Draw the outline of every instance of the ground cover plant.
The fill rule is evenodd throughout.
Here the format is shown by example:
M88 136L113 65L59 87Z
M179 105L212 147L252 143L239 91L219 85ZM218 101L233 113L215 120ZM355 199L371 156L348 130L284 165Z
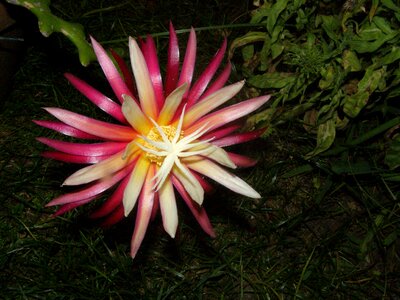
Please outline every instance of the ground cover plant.
M163 231L161 217L154 221L134 261L129 255L129 240L134 226L134 216L106 230L97 227L95 222L87 217L94 205L78 209L56 218L50 217L54 210L43 205L62 193L59 184L77 167L41 158L40 153L46 148L35 141L38 136L56 137L30 121L45 116L41 107L58 106L73 110L78 107L81 113L107 121L107 116L92 107L61 75L69 71L103 88L107 86L96 63L82 68L73 44L59 34L44 39L35 29L25 36L27 48L9 96L1 102L0 133L1 152L0 265L0 292L5 299L293 299L337 299L400 298L399 269L399 134L398 82L400 77L398 40L400 4L395 1L263 1L255 5L241 1L184 1L177 5L172 1L145 1L116 3L112 1L52 1L50 8L60 18L78 23L103 44L112 47L126 58L127 37L155 33L159 53L165 53L168 23L172 17L176 29L206 28L197 32L199 41L198 66L210 59L226 35L234 69L231 82L247 77L246 96L271 93L275 102L268 110L261 111L247 122L248 127L266 127L265 138L239 146L240 152L258 159L258 164L250 170L242 169L238 173L262 195L262 199L249 199L220 188L203 201L217 235L214 240L205 235L183 204L179 208L181 221L175 239L170 239ZM37 22L18 10L15 19L27 22L26 28L35 28ZM184 44L187 33L178 36Z

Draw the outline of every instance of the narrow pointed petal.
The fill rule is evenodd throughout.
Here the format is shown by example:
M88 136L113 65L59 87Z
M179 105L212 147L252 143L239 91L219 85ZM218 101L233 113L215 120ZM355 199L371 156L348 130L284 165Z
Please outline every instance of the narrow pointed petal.
M188 163L188 167L210 178L223 185L229 189L239 194L244 195L251 198L261 198L260 194L258 193L250 186L240 178L226 171L220 167L216 164L208 160L200 160Z
M185 134L190 134L198 129L207 125L209 130L210 131L220 127L228 123L236 120L242 117L247 115L256 110L264 104L270 99L270 95L255 98L236 104L229 106L218 111L212 113L204 117L197 122L189 128L185 129Z
M194 69L196 58L196 46L197 48L196 41L196 35L194 29L192 28L190 32L185 55L181 71L180 77L178 82L178 86L180 86L185 83L187 83L189 87L190 87L192 80ZM185 97L187 93L186 93L184 97Z
M122 95L126 94L134 98L131 92L122 78L117 69L110 58L107 53L103 48L96 40L91 37L91 42L96 55L98 59L100 65L103 71L115 94L121 103L123 102Z
M190 175L192 176L188 176L179 169L174 167L173 172L172 172L174 176L178 178L181 183L192 199L200 205L202 205L204 198L204 190L196 178L191 174ZM186 170L186 172L192 172L189 170L183 166Z
M111 48L110 52L113 57L118 65L119 68L123 76L123 78L128 88L133 95L137 92L136 91L133 77L130 70L125 62L121 56L112 49Z
M188 90L187 89L188 85L186 83L176 89L171 93L170 93L166 99L159 116L158 120L158 124L162 125L169 124L172 120L178 108L182 101L184 93Z
M87 133L103 138L115 141L130 141L136 137L135 131L131 128L126 126L118 125L96 120L70 111L58 108L43 108L55 117L66 124L76 128Z
M207 133L200 137L201 140L206 140L210 139L215 140L222 138L231 133L241 128L242 126L243 125L235 124L229 124L226 126L224 126L218 129Z
M176 89L178 81L179 69L179 56L180 56L177 37L175 31L171 22L170 21L169 28L170 33L169 38L169 43L166 74L165 89L165 96L168 96L172 91Z
M113 155L107 159L97 164L86 167L77 171L71 175L64 181L63 185L78 185L87 183L103 178L107 177L115 172L125 168L133 160L129 159L122 159L122 150L118 153Z
M148 36L143 51L144 58L145 58L152 84L153 87L158 108L162 107L164 102L163 87L162 79L160 71L158 59L157 54L157 50L155 45L154 40L151 36Z
M119 222L123 219L124 219L124 208L122 204L120 204L117 208L108 215L100 224L101 227L106 228L111 226Z
M129 39L129 46L130 56L132 68L136 82L136 86L137 86L140 104L143 111L146 115L154 119L157 117L158 109L154 91L148 68L146 62L142 53L136 41L131 37Z
M206 182L205 176L201 175L197 173L193 173L193 174L199 182L203 189L205 193L210 193L214 192L215 189L212 184L207 181Z
M152 179L154 175L154 166L151 166L148 171L138 203L138 207L134 230L131 242L131 256L133 259L136 255L145 235L151 216L154 200L154 191L152 187Z
M223 44L220 49L219 49L210 63L193 86L190 91L188 95L188 100L187 104L189 109L193 104L195 104L200 97L203 93L219 66L224 56L226 49L227 45L227 41L225 37Z
M174 239L176 232L178 224L178 216L175 196L173 186L169 177L160 189L159 192L161 213L163 222L163 226L166 232Z
M225 147L242 143L250 141L255 139L261 136L265 129L259 129L261 130L256 130L248 132L234 134L215 140L212 141L212 144L221 147Z
M83 164L95 164L105 160L110 157L109 155L103 156L85 156L68 154L60 152L54 151L46 151L40 154L43 155L41 156L48 158L56 160L70 163Z
M204 208L193 201L190 196L187 192L182 184L177 178L173 176L172 178L173 184L189 208L199 224L204 231L212 237L216 236L208 217L206 212Z
M91 144L77 143L61 141L47 138L43 137L40 137L36 139L44 144L57 150L66 153L75 155L90 156L104 156L114 154L126 148L127 143L109 142Z
M228 63L224 69L214 82L211 85L203 94L200 98L199 100L202 101L202 100L216 91L220 89L225 85L229 78L231 71L231 69L232 67L230 62L228 62Z
M96 210L89 216L92 218L100 218L110 214L121 204L122 204L122 200L124 191L129 181L129 176L126 176L121 182L119 185L110 197Z
M134 129L142 134L146 135L151 128L152 126L151 124L139 106L131 97L127 95L123 95L124 101L122 107L122 111L126 119L129 123Z
M186 128L211 111L223 104L227 101L233 98L242 88L244 84L244 81L241 81L234 84L222 88L201 101L189 109L184 118L184 128Z
M111 176L87 187L82 190L63 195L56 198L49 202L46 206L50 206L61 205L74 202L83 200L92 197L96 196L102 193L110 188L131 172L132 168L129 166Z
M157 216L160 204L159 203L159 193L157 192L155 192L154 196L154 200L153 207L151 215L151 221L153 221L156 217Z
M121 110L121 106L85 82L71 74L67 73L64 75L73 86L78 90L93 103L97 106L102 110L110 115L122 123L127 123L123 115Z
M213 150L209 152L211 153L204 154L204 156L214 161L215 161L224 166L235 169L237 166L232 161L225 150L219 147L218 147L210 145L208 147L212 149Z
M39 120L33 120L34 123L38 125L58 132L67 136L84 139L99 139L98 135L89 134L85 132L60 122L51 121Z
M230 158L235 164L236 166L241 167L251 167L257 164L257 160L245 156L230 152L228 152L228 154Z
M140 193L150 166L150 162L144 157L139 158L131 175L128 183L124 191L123 197L124 213L127 217L134 207L136 203Z
M98 197L96 196L95 196L83 200L65 204L60 207L52 216L52 217L56 217L66 213L76 208L92 201Z

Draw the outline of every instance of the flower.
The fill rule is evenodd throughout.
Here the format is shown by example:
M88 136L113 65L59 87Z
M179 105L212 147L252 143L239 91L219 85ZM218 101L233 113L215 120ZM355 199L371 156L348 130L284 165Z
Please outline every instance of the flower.
M192 79L196 57L196 32L191 30L186 51L180 72L179 52L177 36L171 23L165 82L162 79L154 41L151 37L138 42L129 37L129 52L135 82L123 60L115 52L111 52L116 65L98 42L91 38L92 45L101 67L119 102L115 102L80 79L70 74L65 75L72 85L97 106L122 124L110 123L93 119L61 108L44 108L59 121L35 120L37 124L71 137L98 141L92 144L61 141L42 137L37 140L57 150L44 152L43 156L62 161L89 165L75 172L64 181L63 185L71 186L86 185L81 190L62 195L49 202L47 206L60 206L55 215L62 214L97 198L105 191L117 185L113 193L91 216L95 218L103 218L103 225L111 225L128 216L137 205L136 219L131 244L131 257L135 256L141 244L150 221L160 208L164 229L171 237L175 236L178 223L178 215L174 190L177 190L205 232L211 236L215 235L207 215L202 205L205 191L212 187L203 177L208 177L237 193L253 198L260 198L259 194L243 180L229 172L225 168L247 167L255 164L254 160L241 155L225 151L224 147L248 141L259 137L262 131L236 133L241 126L239 119L254 111L268 101L269 96L262 96L217 109L237 94L244 85L244 80L224 87L232 69L229 62L214 81L210 84L221 63L226 50L226 40L198 79L193 84Z

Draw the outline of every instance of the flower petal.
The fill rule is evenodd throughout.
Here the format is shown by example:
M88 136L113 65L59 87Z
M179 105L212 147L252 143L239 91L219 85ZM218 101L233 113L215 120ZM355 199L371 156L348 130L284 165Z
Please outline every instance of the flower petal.
M190 108L184 117L184 128L186 128L192 124L200 118L221 105L235 96L242 88L244 84L244 81L241 81L234 84L222 88L201 101Z
M180 181L174 176L172 178L173 184L189 208L203 230L212 237L216 236L208 217L204 207L197 205L190 197L190 196Z
M127 217L134 207L141 190L150 166L150 162L144 157L140 157L137 162L133 171L131 175L128 183L124 191L123 199L124 211L124 215Z
M173 238L175 237L176 231L178 224L178 216L175 196L173 186L169 177L159 190L160 204L161 213L163 222L163 226L166 232Z
M152 179L154 175L154 166L150 166L148 170L141 194L140 195L138 203L138 207L134 230L131 242L131 257L134 258L142 242L148 226L151 216L154 200L154 191L152 187Z
M115 94L121 103L123 102L122 95L126 94L134 98L118 71L114 64L104 49L95 39L91 37L91 42L96 55L98 59L100 65L103 71Z
M105 216L111 213L121 204L122 204L122 200L124 191L129 181L129 176L126 176L119 185L110 197L95 211L89 216L92 218L100 218Z
M109 227L117 223L123 219L124 217L124 208L122 204L120 204L117 208L110 213L100 224L101 227Z
M202 203L204 199L204 190L198 181L193 175L190 170L188 170L185 166L181 165L184 169L180 168L174 167L172 174L179 179L179 180L192 199L200 205L202 205Z
M177 88L171 93L170 93L166 99L158 118L158 124L163 125L167 124L172 121L173 118L178 108L182 101L184 93L188 90L187 89L188 85L185 83Z
M99 137L95 135L89 134L73 127L60 122L51 121L39 120L33 120L34 123L40 126L56 131L65 135L77 138L86 139L99 139Z
M232 67L230 62L228 62L228 63L224 69L214 82L212 84L204 93L200 98L200 101L213 93L223 87L228 80L231 72L231 69Z
M244 181L238 177L226 171L211 161L203 159L187 163L188 167L210 178L239 194L247 196L251 198L261 198L260 194L258 193Z
M241 167L250 167L254 166L257 162L257 160L245 156L230 152L227 152L229 157L233 161L236 166Z
M255 98L236 104L229 106L218 111L212 113L204 117L194 124L185 130L185 134L190 134L198 129L202 127L207 126L209 131L213 130L253 112L267 102L271 97L268 95Z
M91 86L85 82L71 74L67 73L64 75L73 86L78 90L93 103L101 109L122 123L126 123L125 117L123 115L121 110L121 106L95 89Z
M191 28L191 29L188 41L185 55L182 67L181 72L177 86L181 86L182 84L187 83L189 87L190 87L194 70L195 63L196 57L196 36L195 32L193 28ZM186 93L184 97L185 97L187 93Z
M187 105L190 107L195 104L202 94L211 80L219 66L224 56L227 46L227 42L226 37L221 47L217 52L212 60L198 79L189 92Z
M172 91L176 89L178 80L179 70L179 56L180 56L177 37L175 31L171 22L170 21L169 28L169 43L168 54L166 74L165 87L165 96L168 96Z
M143 112L149 117L156 119L158 110L154 91L148 68L146 62L142 53L136 41L131 37L129 39L129 47L131 64L134 75L136 81L136 85L138 90L139 99Z
M135 94L136 92L135 86L132 74L131 74L130 70L121 56L112 49L110 49L110 52L117 64L123 76L123 78L128 88L132 94Z
M126 119L133 128L142 134L146 135L151 128L151 124L147 118L144 114L139 106L131 97L127 95L123 95L124 101L122 107L122 111Z
M144 45L143 54L146 61L149 73L154 91L158 109L161 108L164 102L163 87L162 79L159 66L156 47L154 41L154 39L150 36L148 36L145 44Z
M71 175L64 181L63 185L78 185L87 183L103 178L105 178L118 171L126 167L130 163L131 163L134 157L130 157L129 159L122 159L123 150L118 153L113 155L107 159L99 163L94 165L88 166L77 171Z
M66 162L70 163L85 164L95 164L105 160L106 159L110 157L109 155L103 156L89 156L73 155L55 151L46 151L40 154L43 155L41 156L52 159Z
M216 130L214 130L203 135L200 139L202 140L206 140L210 139L215 140L219 139L239 129L243 126L242 125L236 124L229 124L226 126L224 126Z
M108 177L82 190L75 192L65 194L56 198L49 202L46 206L62 205L65 204L80 201L92 197L96 196L100 194L108 189L114 185L130 173L133 167L129 166Z
M43 108L55 117L66 124L85 132L103 138L115 141L130 141L136 137L136 133L133 129L126 126L118 125L96 120L70 111L58 108Z
M225 147L242 143L250 141L255 139L261 136L265 129L259 129L261 130L256 130L248 132L240 133L235 134L228 136L215 140L212 141L212 144L221 147Z
M57 150L66 153L75 155L90 156L102 156L114 154L126 148L127 143L109 142L89 144L68 142L51 139L43 137L40 137L36 139L44 144Z
M52 217L56 217L61 215L72 210L77 207L81 206L92 201L98 197L96 196L94 196L83 200L65 204L60 207L52 216Z

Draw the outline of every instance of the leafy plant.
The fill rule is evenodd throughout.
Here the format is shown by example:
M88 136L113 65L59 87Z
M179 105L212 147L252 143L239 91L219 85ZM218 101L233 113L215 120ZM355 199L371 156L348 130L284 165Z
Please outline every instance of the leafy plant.
M251 23L260 25L263 30L248 33L233 42L230 49L231 58L239 48L244 61L242 69L248 78L248 83L256 88L273 92L275 100L270 108L249 119L248 126L263 126L273 128L280 124L288 121L299 120L306 130L316 135L316 147L305 156L310 158L331 148L339 132L348 128L350 123L363 121L367 113L378 113L383 124L396 110L394 100L400 93L400 74L399 70L400 48L398 44L400 37L400 7L391 0L353 1L340 2L327 0L322 1L289 0L271 1L265 1L253 12ZM386 158L387 164L392 167L397 164L393 161L398 153L398 141L394 140ZM400 120L394 118L393 127L398 126Z

